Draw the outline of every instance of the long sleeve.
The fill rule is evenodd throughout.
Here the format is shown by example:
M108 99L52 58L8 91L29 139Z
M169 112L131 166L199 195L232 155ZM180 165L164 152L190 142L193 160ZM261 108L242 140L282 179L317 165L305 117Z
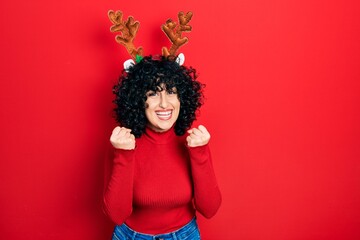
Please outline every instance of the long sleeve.
M125 220L132 212L133 191L134 173L134 150L123 150L115 149L114 155L113 166L111 176L107 185L104 196L104 209L107 215L117 224L122 224Z
M208 145L197 147L188 147L191 161L191 169L194 185L194 202L196 210L200 212L204 217L209 218L215 215L217 211L221 204L222 199L221 195L216 179L212 163L211 155L210 150Z

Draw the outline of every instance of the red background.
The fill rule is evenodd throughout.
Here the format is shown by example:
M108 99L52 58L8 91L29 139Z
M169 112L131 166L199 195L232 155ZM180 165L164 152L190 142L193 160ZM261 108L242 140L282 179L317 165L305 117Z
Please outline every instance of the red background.
M190 42L181 49L187 57L186 64L197 68L201 81L207 85L205 92L207 99L198 121L207 126L213 135L211 144L217 176L223 195L223 203L217 215L211 220L199 219L203 239L275 239L279 240L296 239L360 239L360 40L360 5L358 1L288 1L284 0L161 1L17 1L1 1L0 27L1 31L0 94L1 133L0 172L0 239L110 239L112 225L102 213L103 165L107 150L109 135L115 124L111 117L113 95L110 91L122 69L122 62L129 58L124 48L115 43L106 14L109 9L122 9L126 16L133 15L142 23L135 44L143 46L146 54L158 54L167 41L159 26L169 17L175 18L178 11L193 10L193 32L189 34Z

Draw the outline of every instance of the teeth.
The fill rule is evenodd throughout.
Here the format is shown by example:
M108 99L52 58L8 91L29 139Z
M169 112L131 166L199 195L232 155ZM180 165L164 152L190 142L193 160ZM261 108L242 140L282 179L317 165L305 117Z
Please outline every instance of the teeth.
M161 111L155 112L159 119L162 120L169 120L171 118L172 114L172 110L168 111Z
M167 116L171 114L171 111L167 111L165 112L157 112L155 113L159 116Z

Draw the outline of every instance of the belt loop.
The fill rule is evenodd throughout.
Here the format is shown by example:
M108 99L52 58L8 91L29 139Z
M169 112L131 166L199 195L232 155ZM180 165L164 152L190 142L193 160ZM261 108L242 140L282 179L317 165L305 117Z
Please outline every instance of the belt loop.
M175 232L172 233L173 240L177 240L178 239Z
M135 240L136 238L137 233L134 231L133 232L132 240Z

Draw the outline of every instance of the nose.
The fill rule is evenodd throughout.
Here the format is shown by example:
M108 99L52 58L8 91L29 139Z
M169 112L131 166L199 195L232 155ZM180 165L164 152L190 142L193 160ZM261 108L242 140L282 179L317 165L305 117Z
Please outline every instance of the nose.
M164 109L167 108L168 104L168 101L166 91L161 91L160 94L160 101L159 106Z

